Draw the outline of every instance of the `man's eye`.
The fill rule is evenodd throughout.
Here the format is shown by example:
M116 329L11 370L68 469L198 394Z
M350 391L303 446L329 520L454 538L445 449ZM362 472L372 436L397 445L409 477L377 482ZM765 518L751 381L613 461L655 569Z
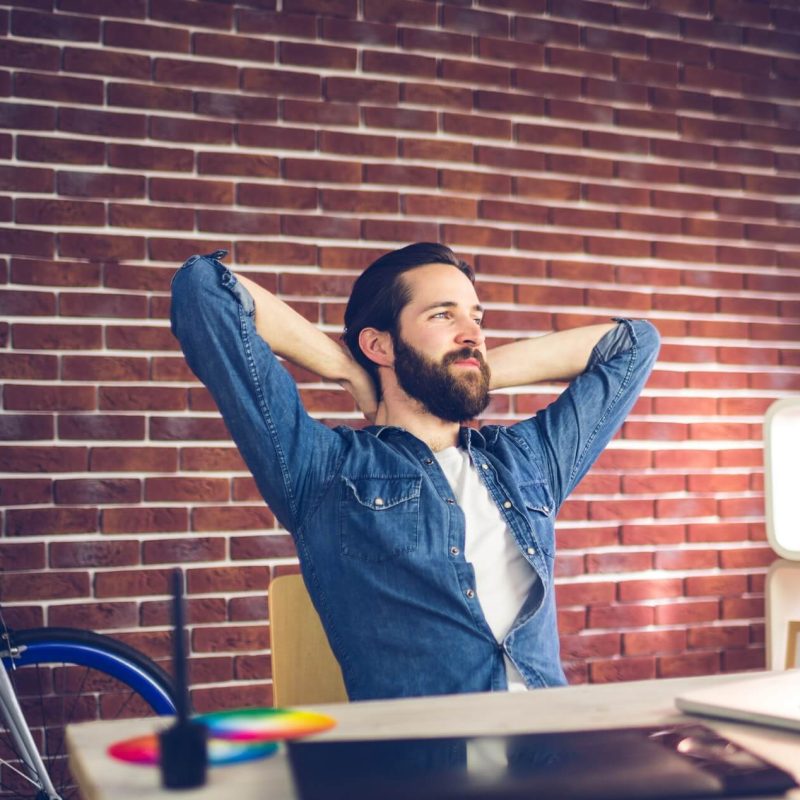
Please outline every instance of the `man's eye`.
M479 327L482 327L483 325L483 319L481 318L475 318L474 321Z

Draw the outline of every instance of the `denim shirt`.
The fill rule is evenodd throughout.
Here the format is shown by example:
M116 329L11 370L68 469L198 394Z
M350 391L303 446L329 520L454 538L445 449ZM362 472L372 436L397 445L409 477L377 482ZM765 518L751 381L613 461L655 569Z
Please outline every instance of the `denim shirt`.
M460 429L460 446L467 449L526 560L539 577L505 639L498 643L488 627L475 587L474 567L464 558L465 519L448 482L428 445L400 427L331 428L311 418L303 407L294 381L255 329L253 297L219 261L226 253L190 257L173 279L172 326L193 371L209 388L241 453L273 513L294 538L305 582L341 668L350 700L507 689L503 653L509 657L530 688L566 684L560 661L554 590L554 521L561 505L621 425L650 372L658 350L658 333L648 322L621 320L594 348L588 366L553 403L533 417L512 425Z

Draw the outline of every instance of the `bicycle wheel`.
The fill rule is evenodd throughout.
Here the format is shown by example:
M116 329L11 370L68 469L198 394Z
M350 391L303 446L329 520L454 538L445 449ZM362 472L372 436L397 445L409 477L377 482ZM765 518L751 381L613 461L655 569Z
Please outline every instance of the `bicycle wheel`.
M69 774L64 743L64 730L67 724L82 721L168 714L175 712L174 692L170 676L154 662L138 651L110 637L83 630L66 628L40 628L9 633L10 649L3 648L3 661L26 721L44 761L52 782L63 800L79 797ZM0 718L0 798L33 798L43 800L46 796L27 774L16 744L5 723Z

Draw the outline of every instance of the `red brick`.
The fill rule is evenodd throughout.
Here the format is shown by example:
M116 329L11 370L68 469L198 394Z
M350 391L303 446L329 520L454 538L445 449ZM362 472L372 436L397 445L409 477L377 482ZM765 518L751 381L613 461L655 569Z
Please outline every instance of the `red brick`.
M103 163L103 143L99 142L35 137L20 134L17 138L16 152L19 159L25 161L60 162L91 165L98 165Z
M22 542L24 543L0 543L0 567L4 571L40 570L46 567L45 549L43 542L34 543Z
M100 35L100 25L99 20L86 17L62 14L40 13L18 9L14 9L11 19L11 30L14 35L25 37L80 41L99 41Z
M28 380L51 380L56 378L58 366L56 356L48 356L24 354L8 354L0 353L0 377Z
M144 146L136 145L109 143L107 154L109 165L137 170L153 169L158 170L168 170L172 172L188 172L194 168L194 154L192 150L177 148ZM92 184L97 181L103 180L104 176L100 175L92 175L82 178ZM138 181L144 181L140 176L125 176L129 180L134 177ZM109 176L117 180L122 180L122 176ZM144 194L136 192L138 197ZM111 196L120 196L115 193Z
M581 252L583 248L583 237L578 235L550 233L543 233L524 231L519 231L517 235L517 244L521 249L543 252Z
M683 593L682 581L678 579L667 579L635 580L623 580L619 582L618 587L619 599L624 602L660 598L682 597Z
M217 683L229 681L233 678L233 659L230 657L196 658L191 659L189 663L191 684L204 684Z
M60 52L58 47L30 42L22 42L6 39L2 54L0 54L0 63L10 66L41 70L58 71L60 63ZM4 35L8 30L3 30ZM72 48L64 48L68 50Z
M27 479L0 479L0 497L5 507L9 506L33 504L49 504L52 500L52 481L48 479L25 478Z
M93 447L90 452L90 470L94 471L115 472L138 472L142 471L173 472L177 469L177 451L171 448L146 447Z
M395 26L387 24L368 22L362 22L346 19L339 19L331 17L324 17L320 20L321 30L320 34L323 39L354 42L364 45L378 44L392 46L396 44L397 34Z
M94 583L94 593L97 598L116 597L132 597L152 595L164 595L169 593L169 570L145 570L117 570L110 572L99 572L95 574Z
M233 10L212 2L197 2L190 0L162 0L158 4L150 9L150 18L162 21L188 24L194 26L217 28L227 29L231 26L233 19Z
M620 682L625 681L648 680L655 678L656 674L655 658L649 657L636 657L634 658L622 658L610 660L602 660L594 662L589 665L590 678L592 683Z
M559 305L584 305L584 291L578 288L551 286L522 285L517 288L517 298L520 303L548 306Z
M151 109L158 110L171 107L179 111L192 111L192 95L189 90L179 89L162 86L150 86L113 82L108 85L107 96L109 105ZM145 135L143 130L140 136Z
M237 61L253 61L265 63L274 61L275 47L274 42L261 40L255 37L249 37L238 35L228 35L220 33L198 33L192 35L192 49L194 54L233 59Z
M94 533L97 529L97 511L93 508L42 508L40 509L10 509L6 511L6 535L11 536L27 536L63 534ZM37 599L44 599L43 595ZM8 596L3 599L8 600Z
M274 528L274 519L270 511L265 507L210 506L192 509L191 524L192 530L199 531L258 530Z
M278 103L276 98L256 98L252 96L238 96L225 92L195 92L194 97L194 111L200 115L239 120L277 120Z
M438 54L444 53L470 55L473 49L472 37L468 35L409 27L405 28L399 28L400 45L405 50L430 50Z
M402 83L400 96L402 101L419 105L429 105L437 108L452 107L468 110L472 107L473 95L470 90L458 87L437 85L429 82L424 84L410 83Z
M266 535L262 536L232 537L230 547L230 555L233 560L240 560L296 557L296 552L294 544L290 536L286 535Z
M160 533L188 531L188 511L184 508L155 507L151 508L139 507L130 508L113 508L103 509L101 516L101 528L104 533Z
M327 77L324 83L323 94L326 99L333 101L363 103L361 102L378 103L397 103L399 99L399 84L387 81L366 80L360 78L338 77Z
M185 119L150 116L149 121L149 134L151 138L158 140L199 143L204 144L220 144L229 145L233 140L233 126L225 122L202 121Z
M228 204L233 203L233 184L226 181L198 180L163 178L152 178L149 183L149 199L164 202L172 202Z
M101 81L96 80L68 77L60 75L49 75L18 72L14 76L14 94L19 97L26 97L59 101L80 102L89 105L100 105L103 100L103 85Z
M666 630L664 631L653 631L631 632L623 634L623 654L630 656L655 655L666 653L680 653L685 651L687 642L686 632L681 630Z
M248 264L255 263L260 265L269 264L298 264L309 265L316 264L316 246L290 242L282 243L240 242L236 243L236 260L242 264Z
M190 624L207 623L225 623L227 619L225 599L221 598L207 597L203 598L190 598L186 604L186 618ZM164 600L152 600L141 603L141 622L142 626L169 625L171 620L171 602Z
M63 439L124 439L139 440L144 439L145 427L145 419L141 416L86 414L75 415L61 414L58 421L58 429L59 437Z
M68 572L60 573L49 570L45 573L8 573L4 575L3 595L4 603L16 602L22 600L35 600L40 601L84 597L89 597L89 573Z
M144 238L132 236L107 236L95 234L71 233L60 233L58 239L59 256L90 258L103 260L124 259L138 259L144 256Z
M216 232L232 234L251 234L278 235L281 229L280 218L275 214L266 214L253 212L198 210L196 216L198 230L204 232ZM175 229L177 225L166 226Z
M725 672L737 672L745 670L762 670L766 669L766 650L762 647L755 648L729 651L722 653L722 670Z
M692 653L681 655L660 657L657 659L658 677L669 678L715 674L720 671L720 657L718 653Z
M142 563L147 564L167 563L171 562L182 563L219 561L225 558L225 541L218 537L193 537L188 538L174 539L162 538L144 542L142 546Z
M150 25L135 23L108 21L104 23L103 36L103 43L108 46L129 49L138 49L164 51L172 53L188 53L190 49L190 35L188 30L160 25Z
M556 586L556 594L559 607L575 605L607 605L614 601L615 587L614 582L584 583L564 584Z
M232 483L232 499L236 501L264 501L253 479L249 477L243 478L234 477Z
M663 625L683 625L701 622L715 622L718 618L720 609L718 601L698 601L693 600L684 602L659 605L655 607L656 624Z
M135 503L141 499L141 488L139 479L81 479L59 480L54 481L54 496L56 504L104 504Z
M0 246L4 252L17 255L30 256L36 256L46 258L53 257L55 238L52 233L34 230L0 229Z
M627 605L595 606L589 609L589 628L607 628L616 629L630 627L641 627L652 625L654 620L654 610L652 606L631 604Z
M15 222L19 224L101 226L105 223L105 212L103 204L74 201L28 199L22 198L15 201Z
M436 241L440 238L437 223L401 221L381 220L364 220L362 224L362 237L368 240L376 240L406 243L410 241Z
M620 641L621 637L618 633L586 633L578 635L562 635L560 638L562 659L567 660L589 658L606 658L621 653Z
M139 563L139 542L132 540L120 541L107 541L51 542L49 546L49 564L51 568L107 567L120 566L131 566Z
M150 59L146 56L114 51L71 47L65 47L63 57L63 69L68 72L87 73L143 80L149 80L151 76Z
M240 566L234 567L193 568L187 571L187 581L188 591L192 594L202 594L210 592L228 592L265 590L269 582L269 569L264 566Z
M616 573L646 571L652 568L652 555L647 552L619 552L615 553L600 553L596 554L590 553L586 556L587 573Z

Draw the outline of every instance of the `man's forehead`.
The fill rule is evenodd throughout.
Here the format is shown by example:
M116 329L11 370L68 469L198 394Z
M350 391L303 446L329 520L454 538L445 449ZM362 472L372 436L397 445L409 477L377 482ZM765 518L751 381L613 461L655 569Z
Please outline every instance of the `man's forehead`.
M410 301L416 305L421 303L426 307L441 305L455 305L464 303L475 307L480 306L473 282L457 267L449 264L435 263L420 266L404 273L403 277L411 294Z

